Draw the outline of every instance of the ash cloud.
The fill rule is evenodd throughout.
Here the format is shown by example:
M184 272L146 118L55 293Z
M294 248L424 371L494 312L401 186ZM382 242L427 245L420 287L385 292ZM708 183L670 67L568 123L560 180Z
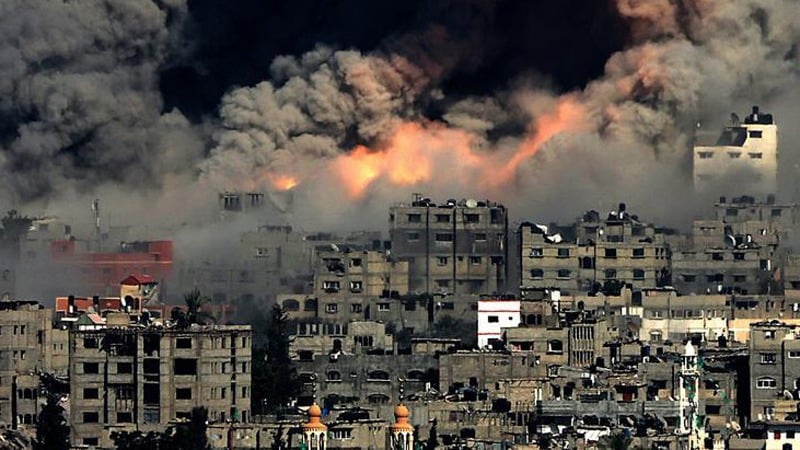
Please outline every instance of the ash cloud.
M116 190L156 191L166 174L180 172L203 154L202 133L177 110L162 111L162 99L158 87L158 74L170 55L179 51L176 35L188 11L182 0L76 0L55 2L44 0L8 0L0 5L0 120L0 171L3 175L0 189L5 203L18 204L33 200L56 199L63 191L89 192L104 185L113 185Z

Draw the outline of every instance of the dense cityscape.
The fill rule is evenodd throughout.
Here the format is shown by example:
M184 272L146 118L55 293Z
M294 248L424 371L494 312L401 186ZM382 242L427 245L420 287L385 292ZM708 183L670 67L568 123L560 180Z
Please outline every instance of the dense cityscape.
M0 5L0 450L118 449L123 450L800 450L800 152L800 15L797 0L403 0L230 0L1 0Z

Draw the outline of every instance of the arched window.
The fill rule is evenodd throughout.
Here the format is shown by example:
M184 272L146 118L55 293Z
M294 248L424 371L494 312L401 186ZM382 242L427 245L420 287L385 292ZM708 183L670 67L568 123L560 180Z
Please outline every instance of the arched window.
M528 314L526 318L526 323L530 325L535 325L536 323L536 315L532 314Z
M306 299L304 303L304 310L307 311L316 311L317 307L317 300L315 299Z
M284 310L287 311L298 311L300 306L299 302L295 299L287 299L285 300L284 300L282 305Z
M326 381L341 381L341 376L340 372L333 370L332 371L328 371L326 375Z
M757 383L756 385L757 389L776 389L777 385L775 378L769 377L762 377L757 379Z
M374 380L387 381L391 378L388 372L381 370L373 370L368 373L368 380Z
M388 396L384 394L377 393L375 394L369 394L368 399L369 403L376 404L385 404L389 402L389 398Z
M419 381L423 381L425 378L425 374L422 370L416 369L412 370L410 370L407 374L407 378L408 380Z
M793 448L792 444L788 443L786 443L782 445L782 450L793 450Z
M644 280L645 276L645 271L642 269L634 269L633 272L633 279L636 280Z
M593 265L592 258L588 256L584 256L586 257L581 258L581 268L586 269L592 269Z

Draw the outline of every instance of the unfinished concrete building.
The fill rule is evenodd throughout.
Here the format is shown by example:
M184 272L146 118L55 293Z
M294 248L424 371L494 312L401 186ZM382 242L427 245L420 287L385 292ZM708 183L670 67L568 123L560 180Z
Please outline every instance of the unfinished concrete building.
M189 418L192 408L202 406L208 409L210 422L248 422L250 417L251 371L251 326L203 326L193 325L187 329L134 326L71 331L69 344L71 440L74 445L112 447L110 434L115 431L160 431L173 421Z
M39 397L40 387L39 374L44 372L63 377L67 376L68 360L68 332L53 327L53 312L34 301L0 301L0 371L0 422L13 429L34 425L43 399Z
M409 262L409 289L414 292L462 294L490 294L505 291L508 277L508 212L503 205L487 201L465 200L457 201L453 199L437 205L430 200L417 195L410 204L398 204L391 207L389 217L390 236L393 256Z

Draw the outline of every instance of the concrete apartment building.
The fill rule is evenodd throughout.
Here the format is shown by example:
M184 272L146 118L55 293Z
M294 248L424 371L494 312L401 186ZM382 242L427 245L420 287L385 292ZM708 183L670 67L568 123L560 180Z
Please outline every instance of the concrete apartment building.
M53 328L53 311L43 307L35 301L0 301L0 422L13 429L34 425L43 399L39 398L40 372L46 372L59 376L66 376L68 365L68 331Z
M172 422L189 417L192 408L202 406L208 409L210 422L248 422L250 417L252 331L250 326L192 326L186 329L131 325L121 327L71 331L69 335L70 403L71 440L73 444L112 448L110 434L115 431L159 431Z
M549 233L549 227L527 222L520 225L520 288L524 297L527 291L545 288L556 288L567 294L590 293L595 286L610 283L628 284L636 288L651 287L669 284L670 251L665 231L639 221L638 216L627 213L624 203L619 205L619 211L612 211L604 219L595 211L589 211L571 226L559 228L559 232Z
M778 151L778 128L770 114L760 112L758 107L754 106L750 115L746 116L743 122L733 113L730 123L725 127L714 143L710 142L706 145L701 135L700 145L694 145L693 156L694 187L697 192L713 194L723 192L733 183L743 192L765 195L777 193Z
M409 263L409 290L415 292L462 294L489 294L506 291L509 267L508 224L508 212L502 204L486 201L467 200L457 201L452 199L437 205L430 200L417 195L410 204L398 204L390 207L389 222L392 255Z
M800 333L796 325L790 325L777 320L752 324L750 328L751 335L749 344L750 354L749 358L750 380L750 421L784 421L797 417L800 394Z

